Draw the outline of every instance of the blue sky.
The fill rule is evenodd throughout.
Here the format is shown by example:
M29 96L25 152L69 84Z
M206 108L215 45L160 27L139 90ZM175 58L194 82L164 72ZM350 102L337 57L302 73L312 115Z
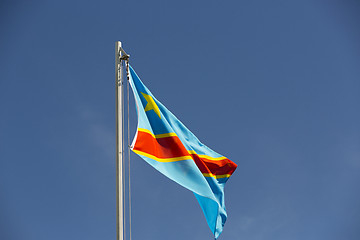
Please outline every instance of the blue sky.
M359 239L360 205L360 113L359 109L360 99L360 5L358 1L309 0L299 1L187 1L85 1L81 0L45 1L4 1L0 4L0 240L115 239L115 128L114 43L119 39L131 57L130 62L152 93L178 117L203 143L237 163L238 168L227 184L225 191L228 220L220 239L272 240ZM212 239L212 235L194 195L158 173L137 156L131 155L133 239ZM132 135L137 123L133 104L130 118Z

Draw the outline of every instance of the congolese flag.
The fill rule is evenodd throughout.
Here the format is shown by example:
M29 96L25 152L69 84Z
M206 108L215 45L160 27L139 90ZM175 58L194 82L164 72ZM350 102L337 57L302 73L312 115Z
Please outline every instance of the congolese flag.
M220 235L227 217L224 200L224 184L235 170L237 165L225 157L213 151L199 141L194 134L190 131L168 110L159 102L143 84L133 69L130 66L130 82L136 101L138 117L138 122L137 131L131 147L133 151L156 169L169 178L188 189L193 191L203 211L210 228L216 239Z

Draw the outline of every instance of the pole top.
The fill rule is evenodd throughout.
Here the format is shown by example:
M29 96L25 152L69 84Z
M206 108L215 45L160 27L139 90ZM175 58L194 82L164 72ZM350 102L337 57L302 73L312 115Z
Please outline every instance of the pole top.
M118 52L120 59L121 60L128 60L130 56L130 55L126 53L122 47L122 43L119 41L117 41L116 44L116 48Z

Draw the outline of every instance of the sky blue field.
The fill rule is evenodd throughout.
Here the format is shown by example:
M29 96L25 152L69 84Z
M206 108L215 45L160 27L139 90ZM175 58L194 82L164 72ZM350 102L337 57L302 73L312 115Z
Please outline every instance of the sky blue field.
M115 84L114 56L115 41L122 41L124 49L131 55L130 63L147 87L171 111L205 144L238 164L238 168L226 184L225 194L228 219L219 240L360 240L360 2L356 0L291 0L183 1L147 0L112 1L76 0L49 1L2 0L0 4L0 240L115 240L116 197L115 192ZM192 193L163 176L135 154L131 154L132 240L182 240L186 239L207 240L213 239L200 207ZM130 109L131 139L134 135L137 119L132 95Z

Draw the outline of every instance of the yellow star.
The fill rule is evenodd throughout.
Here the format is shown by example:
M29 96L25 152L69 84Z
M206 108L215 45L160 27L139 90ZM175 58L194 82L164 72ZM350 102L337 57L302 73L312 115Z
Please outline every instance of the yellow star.
M142 94L145 99L146 99L147 103L147 104L144 110L145 110L145 112L147 111L154 110L154 111L159 117L161 119L160 111L157 105L154 100L150 95L143 93Z

